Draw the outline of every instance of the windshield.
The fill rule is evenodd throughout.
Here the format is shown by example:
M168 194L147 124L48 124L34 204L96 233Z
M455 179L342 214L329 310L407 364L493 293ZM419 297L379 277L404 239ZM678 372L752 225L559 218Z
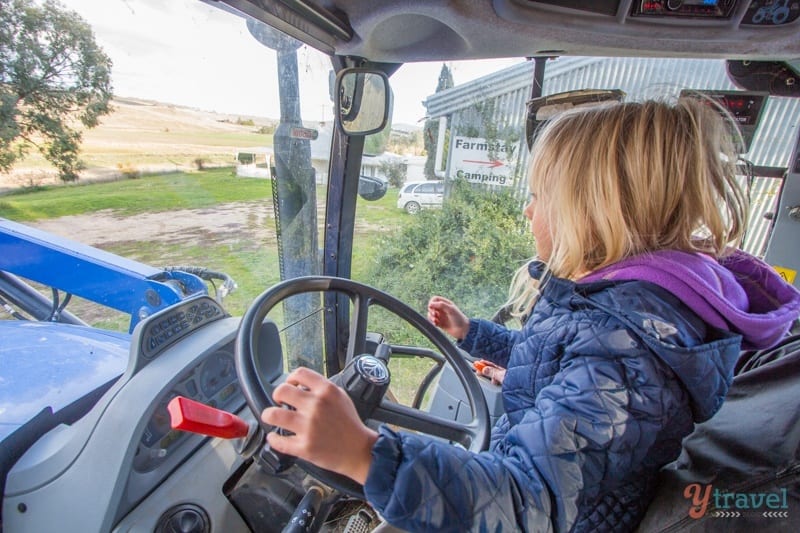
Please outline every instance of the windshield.
M56 167L33 148L1 177L0 217L48 233L25 239L16 260L0 260L0 267L34 288L43 298L13 296L18 281L3 280L3 319L52 321L67 316L92 327L125 333L160 308L144 289L134 297L118 294L116 277L102 278L81 268L88 254L104 268L186 289L186 280L170 274L175 270L201 277L212 297L219 296L227 313L239 317L259 293L283 279L322 274L345 276L388 292L424 314L427 299L436 294L452 299L470 316L493 318L503 306L513 274L536 255L536 247L521 211L527 195L528 103L532 98L580 89L620 89L628 100L659 96L674 98L683 90L738 91L727 77L723 60L607 58L571 57L546 61L540 91L534 91L535 62L523 59L407 64L391 76L394 108L387 128L364 139L363 158L334 144L333 68L330 57L254 20L196 1L162 3L68 0L64 4L88 22L100 47L112 60L113 99L96 127L82 129L78 179L65 182ZM793 99L765 96L749 119L741 171L752 201L751 223L743 248L763 256L790 149L800 111ZM324 369L337 347L325 342L326 300L318 293L290 299L275 313L288 340L288 365ZM390 315L377 312L369 328L394 343L411 344L417 339ZM339 196L343 176L359 181L354 211L347 213L354 199ZM122 263L95 252L78 249L78 242L135 262ZM740 104L750 110L755 104L750 96ZM14 351L13 343L4 342L2 349Z

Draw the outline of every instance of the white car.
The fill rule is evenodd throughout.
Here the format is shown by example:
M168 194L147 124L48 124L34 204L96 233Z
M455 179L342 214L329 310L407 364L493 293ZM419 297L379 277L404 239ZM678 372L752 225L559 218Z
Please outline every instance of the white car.
M404 210L410 214L416 214L423 208L439 207L443 204L444 188L444 181L419 181L406 183L401 190L398 198L397 207Z

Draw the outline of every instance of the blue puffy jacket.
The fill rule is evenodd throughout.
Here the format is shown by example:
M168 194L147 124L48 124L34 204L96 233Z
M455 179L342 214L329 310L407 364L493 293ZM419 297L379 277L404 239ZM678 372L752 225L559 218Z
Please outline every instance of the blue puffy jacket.
M510 330L485 320L471 320L469 334L461 343L462 349L508 367L502 390L506 412L494 428L490 451L476 454L421 436L381 428L365 488L367 498L389 523L409 531L625 531L636 527L653 493L656 473L662 465L678 457L682 438L692 430L693 422L708 419L722 404L740 348L741 335L710 327L670 292L646 281L603 281L581 284L553 277L543 284L540 296L522 331Z

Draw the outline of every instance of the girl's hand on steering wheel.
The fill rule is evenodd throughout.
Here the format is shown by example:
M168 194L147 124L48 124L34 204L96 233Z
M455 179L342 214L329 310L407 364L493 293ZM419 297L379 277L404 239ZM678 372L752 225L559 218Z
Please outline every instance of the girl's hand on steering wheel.
M277 405L290 405L294 410L278 407L269 407L262 412L261 418L264 423L282 428L292 434L283 436L275 432L267 433L268 444L277 451L303 459L320 467L346 476L364 485L372 461L371 450L379 435L363 424L352 402L345 391L321 375L307 368L301 367L290 373L285 382L274 389L273 399Z

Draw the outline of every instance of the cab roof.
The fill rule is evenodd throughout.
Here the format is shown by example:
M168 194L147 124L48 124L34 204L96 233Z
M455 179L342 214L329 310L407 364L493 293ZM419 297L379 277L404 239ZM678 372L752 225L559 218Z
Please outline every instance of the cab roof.
M365 58L372 62L399 63L422 61L445 61L488 58L575 55L725 58L729 59L792 60L800 57L800 5L796 2L778 2L763 0L378 0L204 0L212 4L244 13L269 24L331 55Z

